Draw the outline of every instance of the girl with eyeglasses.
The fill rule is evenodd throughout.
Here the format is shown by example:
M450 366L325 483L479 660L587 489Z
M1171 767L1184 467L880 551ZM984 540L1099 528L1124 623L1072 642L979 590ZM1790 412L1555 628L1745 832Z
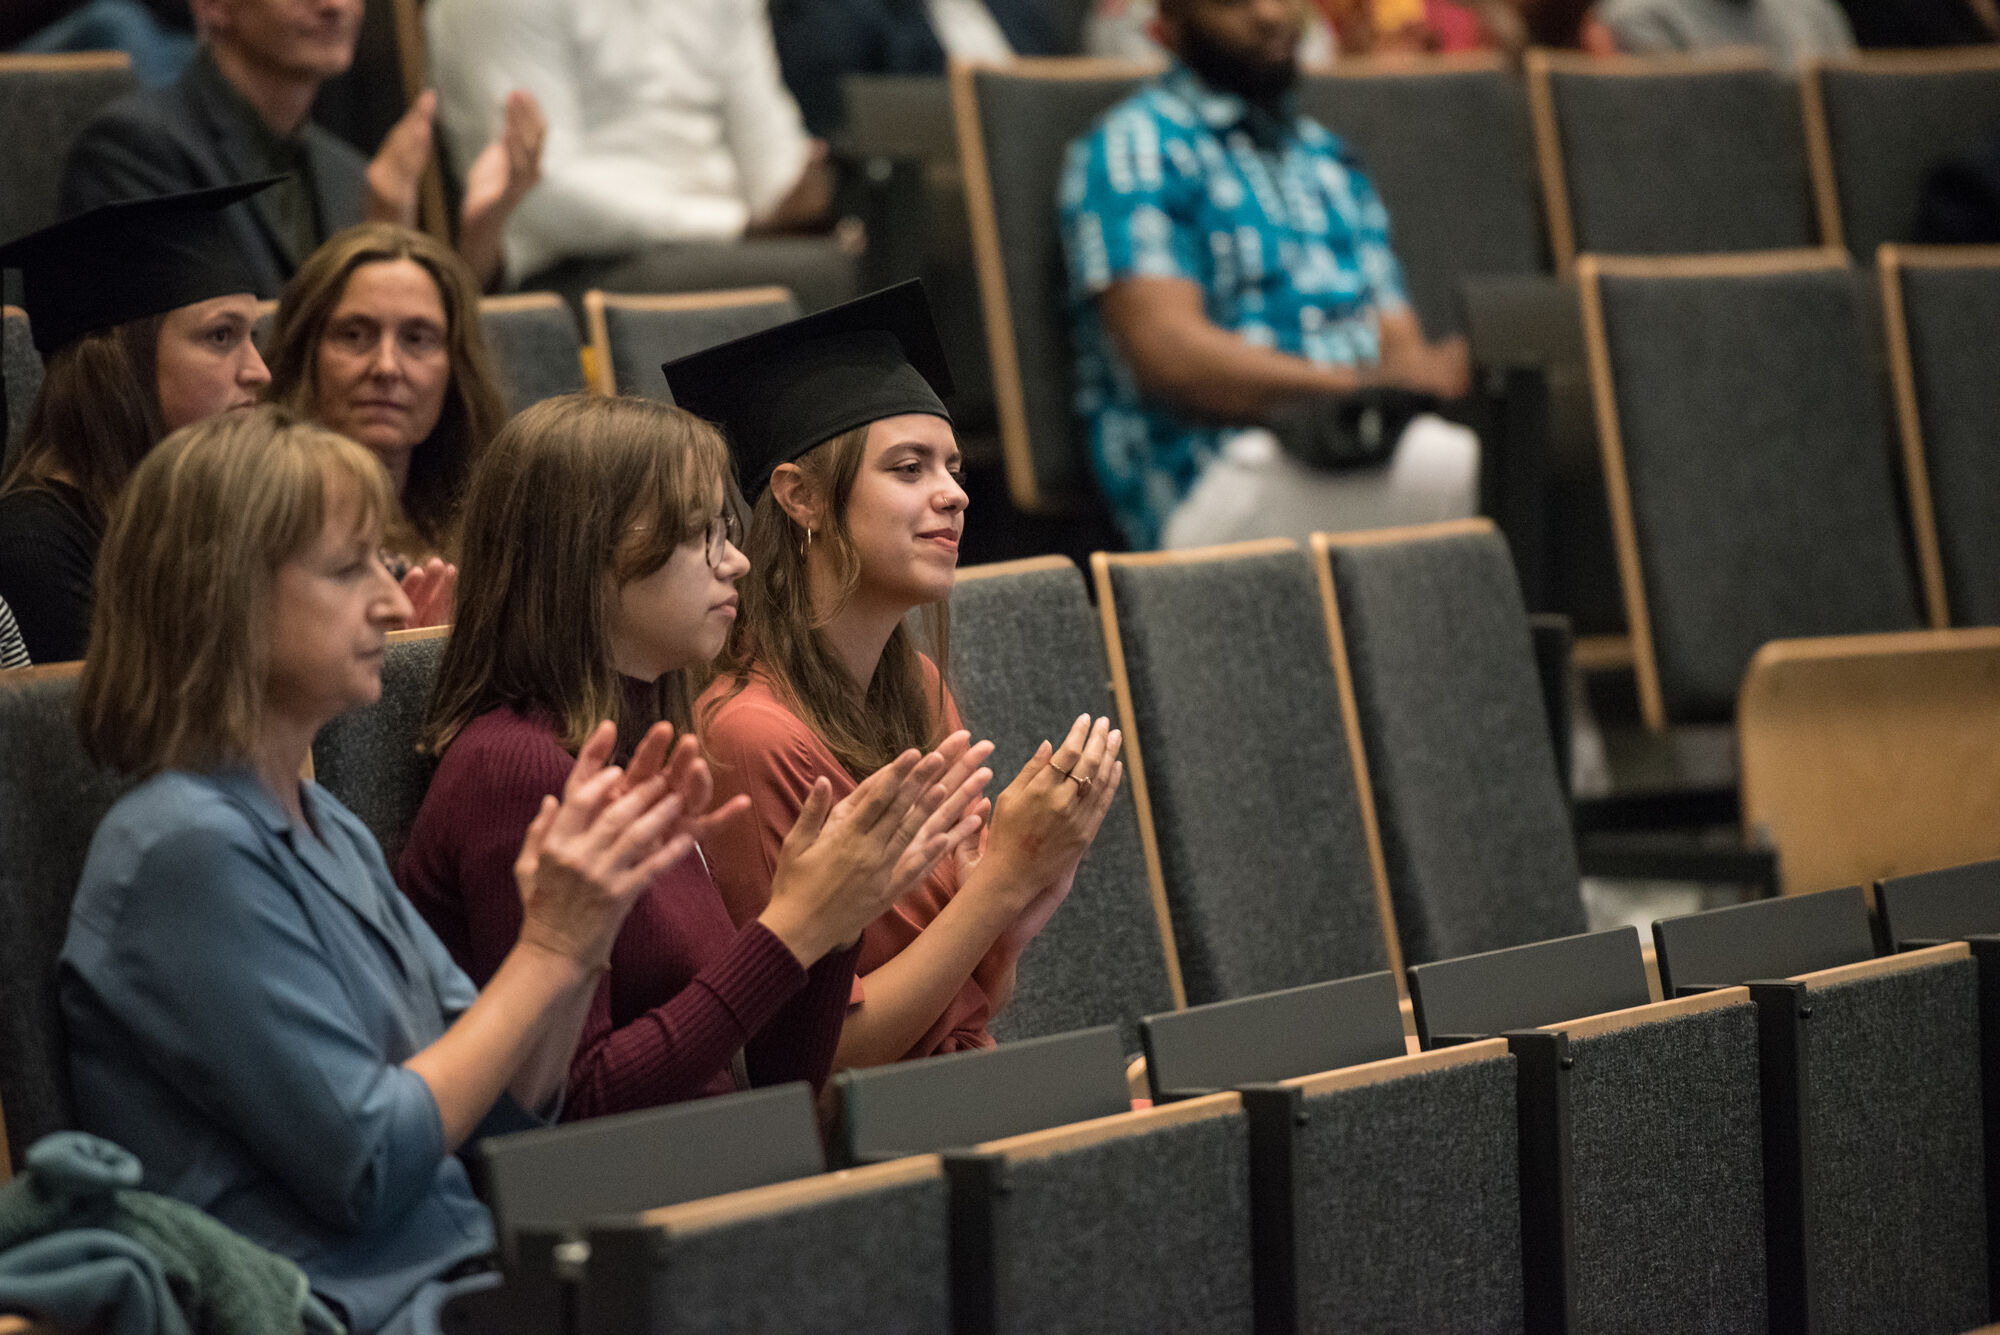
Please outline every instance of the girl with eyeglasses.
M693 761L688 675L719 653L737 613L736 584L749 567L739 548L728 454L717 431L685 412L650 400L571 395L531 406L499 433L476 473L462 514L462 596L428 710L425 741L440 763L396 870L399 883L475 982L490 976L520 928L513 864L521 833L562 780L596 718L616 719L622 757L680 731L682 754ZM795 1079L823 1083L834 1057L863 929L979 827L990 746L956 732L924 757L913 747L836 804L829 782L815 785L781 845L768 905L740 927L732 921L704 856L689 857L660 875L625 921L594 994L570 1068L565 1118L589 1117ZM726 802L696 826L697 848L748 803Z

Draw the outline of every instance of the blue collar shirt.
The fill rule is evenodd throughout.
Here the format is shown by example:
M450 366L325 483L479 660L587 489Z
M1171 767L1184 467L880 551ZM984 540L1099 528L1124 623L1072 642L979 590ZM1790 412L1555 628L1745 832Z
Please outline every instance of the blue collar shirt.
M1156 546L1165 521L1215 456L1227 424L1193 422L1141 391L1103 324L1097 298L1118 281L1142 277L1185 279L1199 285L1209 321L1249 341L1325 366L1367 364L1379 359L1378 314L1408 308L1401 271L1389 244L1387 214L1359 163L1339 138L1286 103L1277 114L1207 85L1178 64L1108 113L1069 149L1058 198L1076 356L1078 412L1100 484L1128 540L1137 550Z

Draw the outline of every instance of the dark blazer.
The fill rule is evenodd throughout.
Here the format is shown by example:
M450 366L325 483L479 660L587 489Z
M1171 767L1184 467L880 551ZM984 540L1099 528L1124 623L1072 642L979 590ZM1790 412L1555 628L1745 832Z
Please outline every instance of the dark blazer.
M851 74L942 74L946 55L931 25L927 0L772 0L769 11L782 71L812 133L824 136L844 123L843 76ZM987 8L1018 56L1069 54L1068 46L1047 0L986 0Z
M64 217L116 200L223 185L251 178L259 173L255 133L205 50L199 51L181 78L167 87L142 90L114 102L86 127L70 151L60 188L59 207ZM310 123L302 135L316 198L323 237L364 219L367 159L348 143ZM256 280L259 297L273 299L306 256L293 253L261 197L231 207L231 227Z

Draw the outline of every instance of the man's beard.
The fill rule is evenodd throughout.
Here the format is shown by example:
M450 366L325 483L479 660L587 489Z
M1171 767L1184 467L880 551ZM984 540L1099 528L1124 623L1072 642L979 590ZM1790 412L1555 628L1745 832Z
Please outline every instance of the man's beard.
M1215 41L1197 25L1191 22L1184 25L1178 53L1182 60L1209 85L1219 90L1234 93L1255 104L1268 105L1276 103L1297 81L1298 67L1295 55L1276 63L1245 57Z

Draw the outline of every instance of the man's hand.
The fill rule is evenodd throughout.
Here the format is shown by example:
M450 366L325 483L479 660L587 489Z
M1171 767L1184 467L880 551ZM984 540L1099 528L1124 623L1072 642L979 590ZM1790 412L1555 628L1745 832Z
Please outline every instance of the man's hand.
M424 90L390 130L366 172L368 196L367 217L370 221L386 221L414 227L417 223L420 186L432 150L433 126L437 97L433 90Z
M809 157L799 179L789 193L761 217L752 220L746 229L747 235L770 235L821 230L828 224L833 206L834 179L826 141L815 139L811 141Z
M505 100L503 128L467 168L460 217L460 250L482 282L490 287L500 271L501 239L507 221L524 196L540 180L542 151L547 131L546 117L530 92L517 89Z

